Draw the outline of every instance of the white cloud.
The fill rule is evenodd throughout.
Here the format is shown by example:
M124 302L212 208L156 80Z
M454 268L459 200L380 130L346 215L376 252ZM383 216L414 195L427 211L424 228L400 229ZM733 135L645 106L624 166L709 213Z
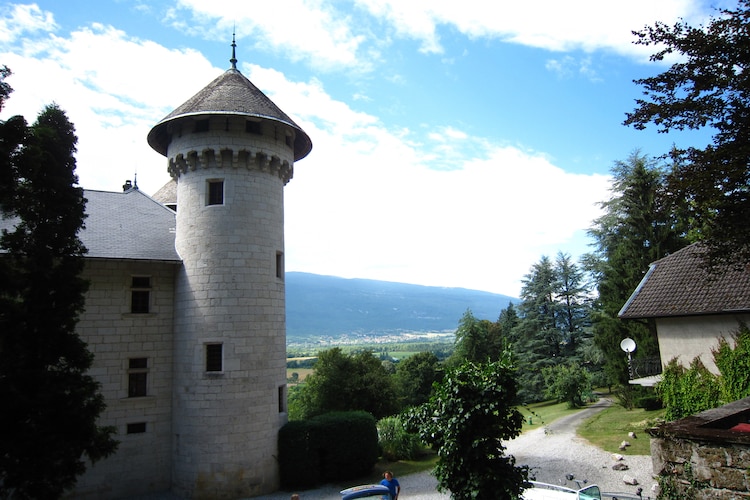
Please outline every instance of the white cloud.
M357 111L327 95L318 82L289 82L278 72L251 66L250 78L263 89L310 134L314 142L313 153L295 165L295 178L286 186L286 269L324 274L482 289L518 295L520 278L552 245L563 251L598 214L596 203L608 196L609 177L598 175L578 175L566 173L540 154L523 151L514 147L493 145L453 127L438 127L435 133L405 130L390 130L374 117ZM436 168L436 158L451 157L452 168Z
M449 0L356 0L353 5L325 0L290 0L248 3L238 0L178 0L177 7L170 9L164 20L169 25L200 37L225 40L227 31L235 26L239 40L252 43L255 49L278 53L293 61L301 61L318 70L369 72L377 68L383 58L383 50L397 38L415 40L419 45L417 51L427 54L442 54L446 51L441 42L441 33L452 36L458 33L470 39L496 40L559 52L609 51L646 62L653 48L633 44L633 32L659 21L671 24L682 18L696 25L717 12L702 0L616 0L605 2L598 0L532 0L524 2L488 2L484 0L468 0L461 2ZM590 66L580 74L594 79Z
M545 64L545 68L556 75L559 79L567 79L576 76L580 76L592 82L600 82L602 81L593 65L593 62L590 56L579 58L574 57L570 55L564 55L564 56L547 60Z
M55 102L63 109L74 124L79 138L77 160L79 177L88 189L116 190L137 171L139 186L147 192L153 192L169 180L166 170L166 160L148 147L145 139L150 127L209 82L182 78L186 67L200 75L217 75L221 72L212 66L201 54L193 50L170 50L151 41L135 39L112 27L95 24L64 36L41 32L34 37L21 34L37 24L33 20L27 25L21 9L16 9L3 18L5 25L20 26L14 32L17 37L26 37L22 44L11 37L0 44L0 60L12 70L13 74L8 80L14 90L3 111L3 117L21 113L31 123L45 105ZM48 19L50 25L54 24L50 13L36 12L36 18Z
M215 37L226 39L227 30L234 26L238 40L246 40L259 49L275 51L294 61L306 61L310 66L325 70L344 68L368 71L372 69L372 62L380 57L375 46L362 48L368 34L348 14L336 9L333 4L320 0L286 0L282 2L248 2L233 0L214 0L207 2L200 0L178 0L179 8L172 13L171 24L179 23L187 30L199 30L190 26L200 26L200 36L206 36L205 30L208 23L215 22L220 28ZM195 23L186 23L180 15L180 9L202 21Z
M604 49L623 54L641 57L650 51L633 45L632 30L638 30L657 21L672 23L681 18L691 21L701 21L708 9L698 0L631 0L627 1L573 0L563 2L556 0L534 0L523 2L488 2L484 0L469 0L458 2L447 0L358 0L358 4L367 9L372 15L383 19L393 25L399 34L420 41L424 52L443 52L439 40L438 27L443 26L450 27L471 38L491 38L554 51L567 51L577 49L588 51Z
M390 128L376 118L332 97L319 80L291 81L276 70L245 64L240 68L312 137L314 146L309 157L295 165L295 177L285 189L287 270L490 290L517 296L520 278L551 244L563 250L598 213L594 203L607 197L609 182L605 176L568 174L540 153L488 142L486 138L472 136L457 125L431 124L416 130ZM220 73L197 51L168 49L151 41L134 38L107 25L91 25L65 35L39 32L25 43L13 42L25 28L8 30L12 37L0 44L0 59L14 71L10 82L16 89L2 115L23 114L31 121L44 104L54 101L67 111L79 134L78 173L85 188L116 190L138 169L138 183L145 192L152 193L167 181L165 160L148 147L145 136L155 123ZM22 16L5 15L5 26L24 26ZM45 12L34 15L52 27L55 21ZM185 68L202 78L185 78ZM36 25L32 19L26 32Z
M6 43L14 40L18 38L26 32L32 33L37 31L48 32L54 31L57 27L52 14L48 12L44 12L35 4L30 5L7 5L0 9L0 39L0 43Z

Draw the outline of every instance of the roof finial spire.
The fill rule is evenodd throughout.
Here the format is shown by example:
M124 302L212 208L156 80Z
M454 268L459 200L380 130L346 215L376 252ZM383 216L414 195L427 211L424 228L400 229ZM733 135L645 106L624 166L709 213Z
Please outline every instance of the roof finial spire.
M233 27L233 37L231 47L232 45L232 57L230 60L231 66L232 64L232 69L236 70L236 65L237 61L235 51L236 47L235 38L235 30Z

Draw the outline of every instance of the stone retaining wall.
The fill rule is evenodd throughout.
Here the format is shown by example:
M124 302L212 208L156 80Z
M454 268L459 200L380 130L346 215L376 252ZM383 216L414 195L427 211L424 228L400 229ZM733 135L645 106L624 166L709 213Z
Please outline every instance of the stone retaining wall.
M750 414L750 397L730 404L651 429L651 451L654 470L660 477L664 498L727 499L750 499L750 432L739 430L738 425L746 423Z

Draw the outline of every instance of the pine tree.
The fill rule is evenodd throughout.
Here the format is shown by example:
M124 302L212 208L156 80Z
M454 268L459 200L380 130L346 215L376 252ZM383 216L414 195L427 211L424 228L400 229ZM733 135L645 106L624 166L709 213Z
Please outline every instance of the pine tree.
M547 256L543 256L540 261L532 266L530 273L524 277L521 293L522 302L518 308L522 319L514 330L513 337L517 339L512 347L519 373L519 397L525 402L542 400L544 396L544 380L542 376L542 369L556 365L561 362L563 336L556 322L558 305L555 301L555 291L556 279L552 262Z
M683 225L669 207L660 201L665 177L664 170L638 152L634 152L624 161L617 161L613 168L612 198L601 204L605 213L595 221L589 232L597 242L595 256L589 256L589 265L594 267L598 277L599 311L594 317L594 339L598 347L604 352L606 360L605 369L610 380L628 386L627 358L620 348L620 342L627 337L634 339L637 345L636 357L658 356L658 347L655 330L648 325L638 322L624 322L618 319L617 315L646 273L651 263L681 248L687 244L684 234Z

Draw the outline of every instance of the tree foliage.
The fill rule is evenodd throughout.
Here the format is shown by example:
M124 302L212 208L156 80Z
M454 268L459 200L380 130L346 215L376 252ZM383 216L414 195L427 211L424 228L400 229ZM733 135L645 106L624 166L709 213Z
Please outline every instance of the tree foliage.
M589 318L591 309L590 288L579 265L572 261L569 255L560 252L554 261L545 255L535 264L524 278L521 293L522 302L519 307L520 317L509 336L518 369L520 385L519 395L523 402L536 401L544 399L545 389L543 370L565 362L582 362L582 350L590 336Z
M738 0L736 8L719 10L706 26L691 26L682 20L671 26L659 22L636 33L636 44L657 47L657 51L650 57L653 62L676 56L677 61L667 70L656 76L634 81L643 88L644 98L636 101L636 109L627 115L625 123L641 130L652 123L661 131L710 128L713 133L712 142L703 147L675 148L670 154L674 160L674 167L668 178L668 197L675 206L680 206L690 215L691 223L710 248L709 263L750 261L750 175L750 53L747 49L750 44L750 0Z
M417 406L426 402L431 394L433 384L441 379L443 375L442 368L436 355L430 352L420 352L401 360L396 367L396 371L393 377L395 385L399 395L399 403L401 407Z
M14 498L57 498L74 485L77 477L86 470L86 458L92 463L113 453L117 444L112 437L114 429L97 426L97 420L105 406L97 382L87 374L94 358L75 330L88 285L81 277L85 250L77 235L84 222L85 201L82 189L76 186L74 151L77 140L73 126L59 107L53 105L45 108L29 128L22 117L14 117L0 125L0 190L3 215L15 221L15 230L3 231L0 241L0 303L0 397L4 403L0 416L0 497L13 492Z
M593 317L595 342L605 355L605 369L610 380L628 387L627 359L619 346L623 338L634 338L638 347L634 356L641 357L659 355L655 329L641 322L622 322L618 317L619 312L640 282L651 263L686 245L684 223L662 202L665 171L656 162L635 151L624 161L617 161L612 169L613 179L610 199L601 203L604 214L595 221L589 233L595 240L595 252L586 258L587 267L596 278L598 293L598 308Z
M576 363L567 363L543 369L543 375L545 383L545 396L548 398L567 402L569 408L575 408L582 407L585 403L592 395L592 390L591 383L592 377L589 372Z
M0 69L0 111L4 107L4 103L9 97L13 90L6 80L12 73L10 69L4 65Z
M505 455L506 446L502 443L519 435L524 418L515 405L517 385L513 370L505 358L500 361L485 363L466 362L449 370L442 382L438 384L429 402L409 413L407 426L417 431L425 442L437 448L439 457L434 473L438 480L439 491L450 491L452 498L457 500L474 499L500 500L517 498L524 487L528 476L528 467L516 466L514 457Z
M290 403L296 406L289 409L302 419L330 412L351 411L367 411L377 419L396 413L398 407L396 390L392 379L379 360L369 350L348 356L339 347L320 352L314 373L308 377Z
M501 358L506 347L501 327L499 323L476 318L471 311L467 310L460 320L455 335L455 344L454 353L448 361L449 365L459 364L467 360L477 362L497 361Z

